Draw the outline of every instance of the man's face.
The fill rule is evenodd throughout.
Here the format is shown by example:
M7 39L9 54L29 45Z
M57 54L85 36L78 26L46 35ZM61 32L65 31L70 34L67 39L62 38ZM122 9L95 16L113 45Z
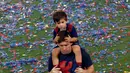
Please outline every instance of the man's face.
M67 21L63 18L58 22L56 22L56 26L61 30L62 30L66 29L66 25Z
M71 43L67 42L68 41L64 41L60 43L59 42L59 47L62 54L67 54L71 53L72 49L71 47Z

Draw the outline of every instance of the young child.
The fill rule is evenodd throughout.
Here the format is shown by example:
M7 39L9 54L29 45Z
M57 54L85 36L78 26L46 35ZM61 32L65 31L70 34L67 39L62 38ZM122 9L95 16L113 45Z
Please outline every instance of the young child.
M79 45L77 33L75 28L72 24L68 24L67 21L67 16L65 12L61 10L56 11L53 15L53 18L54 22L56 25L56 26L53 32L53 39L54 43L57 43L59 38L58 33L60 31L66 30L66 31L70 33L71 37L70 35L71 38L66 38L66 40L72 43L72 49L74 53L76 58L76 62L79 67L81 66L82 62L82 57L80 47ZM55 66L59 64L58 55L60 52L59 48L57 45L52 51L52 57L53 65Z

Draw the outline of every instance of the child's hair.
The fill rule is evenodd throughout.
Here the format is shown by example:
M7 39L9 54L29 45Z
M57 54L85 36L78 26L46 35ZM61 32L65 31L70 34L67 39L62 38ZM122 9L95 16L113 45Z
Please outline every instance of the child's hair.
M58 43L60 43L64 41L65 41L65 37L70 37L70 33L65 30L61 31L58 32L59 40L58 38Z
M53 13L53 20L55 23L60 21L60 19L64 18L67 22L67 16L65 12L61 10L57 10L57 11Z

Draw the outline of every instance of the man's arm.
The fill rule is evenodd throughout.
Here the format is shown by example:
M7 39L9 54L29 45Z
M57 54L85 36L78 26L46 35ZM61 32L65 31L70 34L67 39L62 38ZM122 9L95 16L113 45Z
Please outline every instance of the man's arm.
M85 68L84 69L79 67L80 68L76 68L75 72L78 73L94 73L94 69L93 65L89 66L91 67Z
M92 65L86 69L85 68L83 73L94 73L94 66Z
M82 59L82 67L84 71L83 73L94 73L94 67L91 59L89 54L87 53L85 49L81 49L83 61Z

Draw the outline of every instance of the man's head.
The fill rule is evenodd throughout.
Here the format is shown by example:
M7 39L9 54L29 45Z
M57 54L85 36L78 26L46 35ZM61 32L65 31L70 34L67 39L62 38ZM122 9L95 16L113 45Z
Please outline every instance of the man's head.
M66 31L61 31L57 34L61 37L58 39L58 45L62 54L67 54L71 53L72 50L71 45L71 44L68 40L67 42L65 38L70 38L70 34Z
M65 29L66 27L67 20L67 16L65 12L61 10L56 11L53 15L53 19L56 25L59 29Z

